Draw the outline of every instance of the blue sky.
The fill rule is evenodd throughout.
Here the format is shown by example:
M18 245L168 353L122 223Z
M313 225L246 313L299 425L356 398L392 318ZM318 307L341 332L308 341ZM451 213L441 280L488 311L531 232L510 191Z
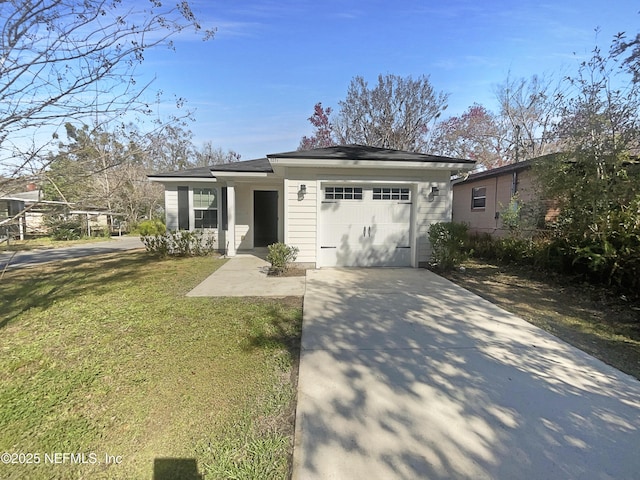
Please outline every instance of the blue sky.
M450 93L446 116L460 114L474 102L495 109L494 88L509 76L517 78L546 73L558 78L576 70L579 60L588 57L596 43L607 50L613 35L622 30L634 35L640 30L640 2L627 0L558 0L554 1L506 0L405 0L401 1L299 0L210 1L198 0L191 3L205 26L219 29L214 39L205 43L187 34L176 39L176 52L159 49L148 53L138 73L142 78L157 76L152 88L187 98L189 108L195 109L196 122L190 125L197 145L210 139L216 147L238 151L244 160L296 149L301 137L312 133L308 119L316 102L337 108L352 78L360 74L372 84L380 73L407 76L429 75L435 90Z

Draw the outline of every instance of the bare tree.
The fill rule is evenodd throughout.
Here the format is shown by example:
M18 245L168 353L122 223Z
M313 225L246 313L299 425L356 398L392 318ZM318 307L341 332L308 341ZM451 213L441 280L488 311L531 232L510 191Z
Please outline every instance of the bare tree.
M227 150L226 152L220 147L214 147L213 142L211 141L206 141L199 150L195 151L197 166L205 166L222 164L240 161L242 155L232 150Z
M498 167L506 162L509 144L505 142L506 134L503 124L497 116L481 105L474 104L465 111L462 115L450 117L437 123L432 135L431 146L431 153L460 158L468 158L477 161L478 168L487 169Z
M0 114L0 170L9 178L40 172L45 165L52 133L63 124L71 120L86 123L88 118L114 118L131 109L148 114L149 107L140 99L148 84L138 85L134 78L135 67L142 62L148 49L162 45L172 48L171 37L188 28L203 34L204 39L211 38L213 31L203 31L188 3L183 1L172 7L167 7L157 0L151 0L145 3L118 0L9 0L0 2Z
M560 87L555 85L552 79L535 75L528 79L515 79L508 77L505 82L497 86L495 92L500 108L499 114L511 145L505 152L507 156L506 163L536 157L558 150L553 134L554 123L557 119L558 113L558 101L561 96Z
M379 147L411 151L426 151L428 147L428 135L432 124L446 108L448 94L435 92L427 76L422 76L416 79L391 75L379 75L377 84L370 89L363 77L357 76L351 81L345 101L339 102L340 110L335 125L335 132L338 144L348 144L353 143Z
M121 213L132 226L145 217L150 218L158 214L163 202L164 192L162 186L147 179L148 174L172 171L186 168L238 161L241 156L232 150L225 151L215 147L209 140L200 151L192 143L193 134L182 125L169 124L156 131L141 133L135 124L130 124L111 130L84 125L77 127L69 123L65 125L67 142L59 142L57 154L51 156L49 164L42 174L46 199L72 203L78 208L107 210Z

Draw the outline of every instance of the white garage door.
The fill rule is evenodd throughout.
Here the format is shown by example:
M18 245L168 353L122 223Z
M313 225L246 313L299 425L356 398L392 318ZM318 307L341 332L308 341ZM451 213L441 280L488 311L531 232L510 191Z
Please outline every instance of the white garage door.
M319 228L320 248L318 266L411 266L411 222L412 192L410 186L347 185L327 184L322 186L322 194Z

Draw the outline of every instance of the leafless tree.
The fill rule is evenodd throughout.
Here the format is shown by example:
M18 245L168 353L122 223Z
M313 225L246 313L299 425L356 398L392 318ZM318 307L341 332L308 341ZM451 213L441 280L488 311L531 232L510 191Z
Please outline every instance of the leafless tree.
M120 0L9 0L0 3L0 172L8 179L39 172L45 167L53 133L67 121L87 123L88 118L97 119L117 118L127 111L149 112L149 105L142 100L142 94L150 84L137 84L134 75L136 66L142 62L148 49L164 45L173 49L172 37L188 28L208 39L214 31L203 31L187 1L168 7L158 0L144 2L128 2Z
M436 92L430 82L428 76L421 76L416 79L394 75L379 75L377 83L374 87L370 87L363 77L357 76L351 81L345 100L340 102L339 113L334 125L336 137L339 144L357 144L411 151L428 151L428 135L433 122L445 111L448 94Z
M214 147L213 142L211 141L206 141L199 150L196 151L197 166L205 166L222 164L240 161L242 155L232 150L225 151L220 147Z
M509 76L504 82L496 87L495 94L499 104L499 116L503 124L502 129L507 132L507 137L510 141L510 145L506 152L508 158L505 159L507 163L537 157L557 150L556 142L553 134L554 124L558 119L558 103L561 97L560 86L556 85L553 79L535 75L528 79L514 79Z
M476 160L478 169L489 169L498 167L505 163L508 157L508 142L505 142L506 132L499 117L480 105L474 104L459 116L452 116L437 123L431 138L431 153L460 158L466 158Z

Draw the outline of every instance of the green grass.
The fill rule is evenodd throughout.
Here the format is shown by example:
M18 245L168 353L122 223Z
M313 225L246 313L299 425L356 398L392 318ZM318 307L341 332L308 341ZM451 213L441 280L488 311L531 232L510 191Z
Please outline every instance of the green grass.
M166 474L166 469L179 468L180 462L166 459L193 459L204 478L286 478L292 443L292 415L295 396L294 368L299 344L301 311L300 300L186 298L185 294L225 261L199 258L157 261L142 253L129 253L8 272L0 285L0 452L40 453L40 465L0 465L0 478L154 478L154 462L162 462L164 478L196 478L187 474ZM43 454L56 452L122 456L121 464L45 465Z

